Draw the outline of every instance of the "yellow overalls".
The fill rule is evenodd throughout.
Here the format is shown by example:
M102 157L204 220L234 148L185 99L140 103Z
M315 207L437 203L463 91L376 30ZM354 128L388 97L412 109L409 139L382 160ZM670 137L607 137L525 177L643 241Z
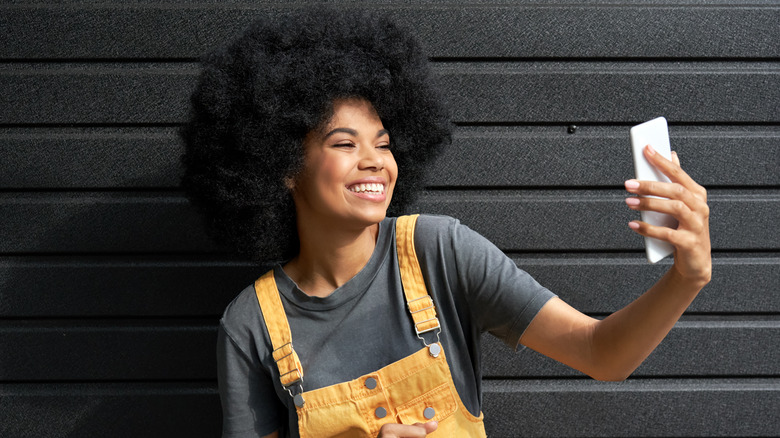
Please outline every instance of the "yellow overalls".
M421 335L428 332L435 332L437 339L441 330L433 302L427 292L414 247L414 231L417 215L398 217L396 224L396 243L403 289L409 310L413 319L416 332L424 345L422 349L375 372L364 375L356 379L302 393L303 368L297 355L293 349L290 329L272 271L268 272L255 282L256 293L274 349L273 356L279 370L282 385L293 398L299 420L298 424L300 437L376 437L383 424L392 422L408 424L438 421L438 429L429 437L486 437L481 415L476 418L465 408L457 392L440 342L427 344Z

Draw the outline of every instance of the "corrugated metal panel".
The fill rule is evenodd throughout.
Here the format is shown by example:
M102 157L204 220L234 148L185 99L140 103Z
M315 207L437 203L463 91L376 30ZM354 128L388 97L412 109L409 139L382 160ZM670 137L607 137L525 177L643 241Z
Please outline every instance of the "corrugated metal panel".
M563 125L482 126L462 127L455 130L452 144L429 171L428 188L485 187L616 187L633 173L632 163L625 158L628 149L628 129L622 125L575 124L572 133ZM55 189L178 188L180 173L179 157L183 150L174 127L68 128L30 127L26 128L0 128L0 153L5 159L0 162L0 186L6 189ZM691 176L705 187L776 186L780 184L780 129L774 126L737 125L713 126L671 125L671 141Z
M604 62L447 62L433 65L453 110L453 121L463 123L578 123L637 122L664 114L670 122L723 123L768 123L780 118L780 64L765 62ZM189 94L194 86L198 69L195 64L165 63L96 63L38 64L15 63L0 65L0 105L9 109L0 113L0 124L168 124L183 122L187 112Z
M0 316L5 318L150 317L217 317L239 291L250 284L266 270L249 263L221 260L217 257L128 255L68 256L21 256L0 258L0 282L3 288ZM514 256L515 262L541 283L581 311L596 315L610 313L626 305L642 291L650 287L671 265L667 260L650 266L642 253L622 254L553 253L544 255ZM713 261L713 280L689 308L689 314L780 314L780 302L777 298L777 286L780 282L780 258L771 253L743 254L716 255Z
M690 174L709 189L715 257L713 279L666 340L629 381L617 384L593 382L531 351L511 352L491 337L484 337L485 409L490 436L773 436L780 432L778 371L780 242L776 229L780 198L780 4L772 1L743 4L726 0L653 2L596 0L581 5L568 2L392 0L364 7L383 8L419 35L454 106L455 142L431 170L427 193L417 202L420 211L453 215L492 240L539 281L581 310L599 317L622 307L653 283L670 264L646 265L638 238L624 224L637 216L623 205L622 181L632 175L627 132L629 125L662 114L670 120L672 143ZM310 2L137 1L131 2L5 3L0 10L0 188L0 436L215 436L221 420L215 388L213 343L217 317L231 298L265 269L232 258L205 238L199 220L179 192L177 125L184 119L200 53L234 35L257 16L271 16Z
M175 437L179 436L206 437L219 436L221 429L220 405L215 386L211 383L192 382L104 383L31 383L0 384L0 395L3 403L2 420L0 424L0 435L4 437L33 437L50 438L73 437Z
M198 217L184 197L167 193L50 193L25 192L21 193L0 193L0 214L4 219L0 232L0 251L14 254L39 253L152 253L210 252L219 249L205 237ZM456 217L506 251L614 251L641 250L643 240L629 230L626 224L639 216L626 208L623 202L625 194L617 190L566 190L457 191L429 192L413 205L412 210ZM780 206L780 193L774 190L759 194L724 190L710 194L712 244L715 250L777 250L780 246L780 235L773 229Z
M527 58L545 57L696 58L774 58L780 55L778 47L780 12L774 2L734 7L727 2L621 2L605 1L576 5L561 1L531 2L458 1L445 3L430 1L400 1L371 2L370 8L387 10L401 24L416 32L431 57L483 58L500 57ZM309 2L211 2L172 2L134 1L128 4L116 3L85 5L76 4L16 5L2 7L3 27L11 30L10 43L0 47L0 57L18 59L46 59L98 58L103 59L198 58L204 51L233 37L257 17L270 17Z
M92 320L84 321L55 320L0 323L0 349L14 352L17 358L0 369L0 381L121 381L206 380L213 379L216 373L216 326L213 321L161 320ZM668 376L725 376L738 377L775 376L780 374L780 321L745 320L715 321L680 321L659 348L634 374L634 378ZM484 376L508 378L567 377L583 375L529 350L515 354L494 338L486 336ZM741 357L740 361L723 360L725 353Z
M620 436L640 437L727 436L777 436L777 424L770 420L774 417L780 398L780 382L776 379L694 379L652 379L611 383L573 380L569 381L490 381L485 384L485 411L492 414L492 420L485 425L489 436L504 437L532 436L537 437L565 437Z

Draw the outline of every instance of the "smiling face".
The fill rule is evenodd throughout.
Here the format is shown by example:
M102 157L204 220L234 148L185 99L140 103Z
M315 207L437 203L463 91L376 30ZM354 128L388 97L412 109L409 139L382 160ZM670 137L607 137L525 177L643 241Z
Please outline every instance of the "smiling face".
M390 148L390 138L372 105L367 101L359 99L347 99L334 102L333 116L323 129L316 129L309 133L304 141L304 169L292 182L292 192L300 225L313 220L318 224L355 228L361 228L378 223L385 217L397 176L398 170Z

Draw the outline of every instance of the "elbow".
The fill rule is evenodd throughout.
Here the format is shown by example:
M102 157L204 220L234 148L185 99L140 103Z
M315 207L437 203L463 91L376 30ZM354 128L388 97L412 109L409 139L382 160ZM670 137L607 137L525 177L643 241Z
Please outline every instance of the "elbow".
M609 373L600 373L596 375L591 375L591 377L598 381L611 382L621 382L626 380L631 374L631 372L624 373L614 372Z
M602 366L597 367L590 373L587 374L592 378L598 381L615 382L625 381L634 371L638 366L629 365L625 366L620 366L616 364L602 364Z
M626 351L629 349L616 346L619 342L610 341L605 344L603 336L600 338L596 337L599 325L595 325L593 331L590 352L590 359L588 362L588 368L586 372L590 377L596 380L614 382L625 381L644 361L649 353L644 354L640 351Z

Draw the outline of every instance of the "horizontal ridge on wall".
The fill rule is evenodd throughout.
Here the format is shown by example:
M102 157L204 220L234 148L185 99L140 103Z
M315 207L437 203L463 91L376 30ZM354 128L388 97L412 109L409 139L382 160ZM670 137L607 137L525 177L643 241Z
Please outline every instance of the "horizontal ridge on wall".
M775 123L780 117L780 63L755 62L727 63L683 62L679 63L547 62L490 63L449 63L433 65L456 122L509 123L545 122L550 123L633 123L664 114L672 123ZM74 64L0 64L0 124L45 124L180 123L186 118L190 93L195 85L198 68L195 64Z
M0 193L0 253L12 254L39 253L150 253L214 252L220 249L205 236L200 218L186 199L179 194L157 193ZM586 251L595 249L615 251L642 249L642 240L625 225L640 215L624 206L625 191L619 190L551 191L547 190L498 191L439 191L425 193L409 210L456 217L506 251ZM765 190L758 193L736 190L717 190L709 193L713 250L767 251L780 249L780 234L775 232L776 213L780 207L780 191Z
M632 375L632 378L682 376L748 377L780 375L780 320L760 321L745 320L689 321L684 319L677 323L661 343ZM585 376L581 373L529 349L524 349L517 354L494 337L486 335L482 337L483 376L505 378L568 377Z
M559 57L732 58L776 58L780 56L778 23L780 10L773 4L745 4L725 1L715 4L667 1L577 5L553 1L524 4L516 2L455 1L444 6L433 1L407 2L372 2L371 9L384 9L401 25L416 33L429 56L440 58L486 57L539 58ZM269 19L311 2L212 2L134 2L130 3L6 5L0 8L0 27L10 31L7 44L0 45L0 58L23 59L114 58L130 59L137 58L191 59L239 34L256 18L265 17Z
M4 287L0 318L73 318L170 317L174 318L203 317L217 318L231 300L267 270L268 266L257 266L248 262L188 259L177 256L66 256L0 257L0 283ZM544 258L512 256L515 263L528 272L541 284L581 311L592 314L607 314L620 309L653 284L672 265L666 260L651 266L642 253L623 255L556 254ZM688 310L688 314L726 314L730 315L780 313L780 301L777 296L780 279L780 256L768 254L763 256L730 256L715 254L712 280Z
M129 321L120 319L75 321L63 320L37 321L0 321L0 349L14 352L15 361L5 360L0 371L0 381L113 381L212 380L216 375L217 319L193 322L182 320L159 320ZM680 321L650 357L633 373L632 377L689 376L736 377L777 376L780 372L780 319L769 320L744 320ZM583 376L583 375L530 350L517 353L491 336L483 336L483 373L485 377L526 378Z
M557 125L456 127L453 133L453 142L429 169L428 188L485 187L616 187L633 174L627 126L609 125L587 125ZM153 128L99 128L29 127L25 128L0 128L0 190L37 189L173 189L178 187L181 174L180 156L184 151L175 127ZM672 126L669 131L672 148L678 152L684 168L697 182L707 187L780 187L780 127L725 125L701 126Z
M490 436L556 436L636 436L739 435L772 436L776 430L769 420L780 400L780 380L767 379L728 379L636 380L617 383L586 381L487 381L483 383L486 427ZM0 384L0 398L4 408L1 413L0 432L3 436L23 436L52 437L65 435L130 437L141 429L150 436L218 435L220 428L219 399L214 384L168 383L130 383L47 384ZM33 415L37 420L33 425L25 420Z
M545 381L487 381L483 383L485 421L488 435L502 437L519 436L581 437L594 436L634 437L653 436L776 436L776 424L766 419L773 417L780 402L780 381L776 379L725 379L721 380L691 379L687 380L630 380L618 383L573 380L555 382Z
M0 403L4 407L0 412L0 437L49 438L68 436L95 437L136 437L139 433L147 437L198 436L218 436L221 430L220 402L214 383L163 382L157 383L72 383L68 384L46 383L39 384L21 383L0 383Z

